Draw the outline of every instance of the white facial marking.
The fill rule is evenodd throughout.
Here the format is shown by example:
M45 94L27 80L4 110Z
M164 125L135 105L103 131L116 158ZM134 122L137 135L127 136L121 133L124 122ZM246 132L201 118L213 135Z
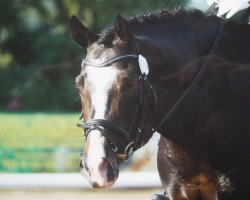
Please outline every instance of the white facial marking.
M90 95L92 105L95 110L95 114L93 118L96 119L104 119L105 117L105 112L107 108L108 94L109 90L111 89L113 84L117 79L117 73L118 73L117 69L110 67L97 68L93 67L89 67L86 69L88 76L87 80L91 91L91 97Z
M105 156L104 144L105 140L103 136L101 135L99 131L97 131L93 130L89 136L88 156L87 162L88 162L89 169L91 173L91 180L95 182L101 183L104 181L105 173L105 172L100 171L99 167L100 163L104 160L102 160L106 155Z
M87 72L86 82L85 82L88 86L90 93L91 106L95 110L94 114L93 119L105 119L105 113L107 109L108 98L110 89L112 89L113 84L117 81L118 70L112 67L105 67L101 68L89 66L85 67L86 74ZM105 143L105 139L103 135L97 130L92 130L88 137L88 150L87 163L89 167L90 173L90 180L99 184L99 186L108 186L107 176L107 172L104 167L104 169L100 168L101 164L105 161L103 160L106 156L105 148L104 147Z
M184 199L188 199L186 191L186 187L183 185L181 185L180 192L181 190L181 194Z
M105 139L104 138L99 131L95 130L93 130L89 136L88 156L88 160L89 164L95 165L99 163L100 158L104 158L105 156L104 147L104 143Z

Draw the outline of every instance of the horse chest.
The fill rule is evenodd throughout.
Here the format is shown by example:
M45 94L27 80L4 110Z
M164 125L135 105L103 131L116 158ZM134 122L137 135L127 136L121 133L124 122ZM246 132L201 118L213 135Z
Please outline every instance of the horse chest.
M216 170L216 169L205 163L198 162L191 157L187 152L167 139L162 136L159 144L158 159L158 169L162 182L165 191L168 197L173 200L178 199L185 200L187 199L192 200L201 199L218 200L218 193L221 191L230 191L231 189L230 181L228 177Z

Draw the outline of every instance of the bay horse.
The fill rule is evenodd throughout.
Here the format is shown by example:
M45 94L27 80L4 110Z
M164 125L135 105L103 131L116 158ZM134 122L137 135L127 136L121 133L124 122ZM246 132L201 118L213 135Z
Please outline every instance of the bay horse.
M80 159L81 172L85 175L94 188L106 188L112 186L118 178L119 172L118 166L130 158L133 152L148 142L154 131L158 131L161 135L158 154L158 169L165 193L164 199L182 200L187 199L193 200L202 199L211 200L250 199L250 66L250 26L223 20L215 16L207 16L199 10L193 10L189 11L181 9L170 11L165 9L132 17L127 20L118 15L113 27L109 27L100 34L93 33L82 24L76 17L72 16L70 23L70 33L74 40L82 47L87 49L87 56L82 62L80 75L76 79L76 86L79 91L82 104L82 116L85 124L79 126L83 128L86 141L85 150Z

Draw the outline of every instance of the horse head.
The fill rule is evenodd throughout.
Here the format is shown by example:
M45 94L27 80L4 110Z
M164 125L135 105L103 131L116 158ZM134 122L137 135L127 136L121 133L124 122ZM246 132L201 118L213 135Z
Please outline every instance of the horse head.
M126 20L119 15L114 24L114 28L99 35L91 33L74 15L70 22L70 31L73 38L80 46L87 49L87 53L86 57L82 62L81 71L80 75L76 77L76 87L78 88L82 105L82 111L84 122L81 126L84 130L86 141L85 150L81 157L80 162L81 171L87 178L92 186L103 188L109 187L114 184L118 177L119 171L118 166L129 158L135 150L139 148L147 142L152 134L153 122L152 118L154 110L154 100L153 89L148 78L149 69L147 61L143 55L143 49L138 50L138 44Z

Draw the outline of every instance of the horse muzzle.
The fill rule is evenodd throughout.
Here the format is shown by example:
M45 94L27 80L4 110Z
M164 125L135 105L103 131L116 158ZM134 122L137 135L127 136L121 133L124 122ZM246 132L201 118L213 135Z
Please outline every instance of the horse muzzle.
M116 161L116 160L108 158L96 158L95 162L91 162L86 159L83 154L80 159L80 170L83 175L87 178L90 184L93 188L107 188L111 186L115 183L117 179L119 174L118 165Z

